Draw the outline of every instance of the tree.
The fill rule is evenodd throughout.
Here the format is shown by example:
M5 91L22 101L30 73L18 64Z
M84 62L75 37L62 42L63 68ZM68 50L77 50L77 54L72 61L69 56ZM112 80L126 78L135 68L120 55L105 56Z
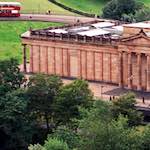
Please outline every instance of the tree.
M44 146L38 145L40 144L35 145L31 145L29 146L29 150L69 150L68 145L64 142L55 138L48 138L47 142L46 140Z
M48 132L50 128L50 122L53 123L52 121L53 119L53 104L55 100L55 98L58 94L62 85L62 81L58 76L52 75L50 76L42 74L38 74L38 75L31 76L29 80L27 92L29 102L28 103L28 108L31 112L35 113L38 117L43 115L46 122L47 130Z
M47 138L49 139L45 142L44 146L46 150L69 150L68 145L66 143L55 138Z
M69 148L72 149L76 148L78 146L80 139L78 134L74 131L64 126L61 126L57 128L54 133L49 135L49 137L51 137L56 138L65 142L66 142Z
M24 83L25 79L24 81L24 76L20 71L19 67L17 66L19 65L16 59L9 59L11 60L6 60L0 61L0 96L2 96L6 94L7 92L15 90L21 87L21 85Z
M138 11L136 11L135 15L135 19L137 22L150 20L150 7L144 7Z
M64 124L62 125L67 125L72 124L72 120L80 117L79 108L80 107L88 108L91 104L93 99L93 96L91 92L88 87L88 83L86 81L82 80L76 80L70 84L64 86L61 90L59 94L56 99L55 108L55 115L58 120L59 125Z
M0 144L1 148L5 150L23 150L26 148L27 148L28 143L31 143L32 141L32 136L34 133L36 129L33 118L32 117L28 112L27 109L27 102L24 98L24 91L22 90L17 90L6 94L5 97L0 97L0 139L1 137Z
M148 150L150 149L150 125L146 126L142 131L142 134L141 139L142 137L141 142L142 140L142 145L141 149Z
M145 134L146 132L148 133L150 132L150 128L146 127L142 127L143 132L142 130L141 132L141 127L134 128L136 127L129 127L128 124L128 118L126 118L120 115L117 119L114 119L112 115L111 114L111 107L112 107L110 103L98 101L94 105L94 106L80 122L80 124L78 130L79 135L81 140L78 146L78 150L129 150L139 150L143 149L144 150L148 150L150 134ZM146 146L145 148L143 147Z
M128 121L129 125L131 125L132 126L141 124L141 123L143 119L142 113L138 112L135 108L136 101L135 96L133 93L130 93L123 95L118 98L114 101L113 100L113 104L112 111L115 118L116 118L121 114L126 117L126 116L128 117Z
M135 14L136 11L141 9L144 6L143 3L140 3L135 0L111 0L111 1L107 3L109 4L105 4L107 5L103 8L103 12L102 17L105 18L113 19L117 20L121 20L125 17L122 16L128 15L126 16L131 16ZM125 21L127 21L126 19Z

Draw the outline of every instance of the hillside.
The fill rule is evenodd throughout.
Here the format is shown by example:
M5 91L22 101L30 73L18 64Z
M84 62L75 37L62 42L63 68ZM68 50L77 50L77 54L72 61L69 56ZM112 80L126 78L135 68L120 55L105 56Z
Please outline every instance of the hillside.
M108 0L56 0L59 2L69 7L85 12L99 14L102 12L102 8L103 8L107 1ZM144 3L146 4L144 5L150 6L150 0L138 0L140 1Z
M10 2L8 1L20 2L22 5L22 12L25 13L45 13L48 11L46 10L51 10L52 13L59 14L73 14L69 12L51 3L47 0L5 0L6 1ZM0 1L4 1L4 0L1 0Z
M41 22L34 22L20 21L22 22L16 21L12 22L8 21L3 21L1 22L0 23L0 35L3 35L1 36L0 37L0 60L7 59L13 57L15 57L21 64L22 56L22 50L20 38L20 35L26 31L31 27L35 29L38 28L36 29L52 26L59 26L64 24L59 23Z
M103 8L106 3L106 1L104 0L79 0L81 1L77 0L68 0L70 1L66 0L56 0L59 2L65 5L78 10L85 12L97 14L101 13L102 8Z
M22 12L25 13L45 13L48 11L46 10L51 10L52 13L59 14L74 15L74 14L55 5L47 0L5 0L6 1L16 1L21 3L22 5ZM96 14L100 14L102 11L102 9L108 0L55 0L67 6L84 12ZM150 6L150 0L138 0L142 2L143 2L148 6ZM0 1L4 1L4 0L0 0Z

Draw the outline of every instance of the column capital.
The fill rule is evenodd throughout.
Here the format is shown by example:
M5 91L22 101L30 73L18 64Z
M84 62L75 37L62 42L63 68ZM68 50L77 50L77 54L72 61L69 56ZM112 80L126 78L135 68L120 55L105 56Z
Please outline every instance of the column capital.
M21 45L23 46L27 46L27 44L22 43Z
M124 52L122 51L118 51L119 54L122 54Z
M145 56L150 57L150 54L145 54Z
M143 54L141 53L134 53L138 56L141 56Z

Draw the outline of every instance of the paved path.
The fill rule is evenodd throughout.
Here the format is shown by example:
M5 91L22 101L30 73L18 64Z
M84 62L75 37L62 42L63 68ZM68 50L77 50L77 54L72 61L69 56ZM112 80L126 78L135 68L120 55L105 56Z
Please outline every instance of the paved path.
M70 23L76 23L78 19L81 22L87 22L95 20L94 18L83 17L77 16L72 16L56 15L46 15L42 14L44 15L38 14L21 14L21 16L19 17L0 17L1 22L2 21L6 21L6 20L10 21L14 21L18 20L19 21L36 21L51 22L55 22Z
M124 89L120 88L117 86L110 84L103 83L99 82L89 82L89 87L92 91L94 95L95 96L104 100L105 100L109 101L111 96L113 99L113 95L115 98L121 95L126 93L131 92L135 93L137 102L137 106L144 107L146 107L150 109L150 92L140 92ZM72 80L63 79L63 81L66 85L67 84L72 82ZM145 104L144 104L142 99L144 96L145 102Z

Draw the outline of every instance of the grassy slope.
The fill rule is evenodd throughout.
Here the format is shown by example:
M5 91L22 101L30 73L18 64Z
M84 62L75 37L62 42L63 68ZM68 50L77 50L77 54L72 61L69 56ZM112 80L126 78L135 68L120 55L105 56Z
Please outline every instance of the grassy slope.
M107 0L57 0L57 1L62 3L66 5L67 6L71 7L72 8L76 8L74 9L80 10L85 12L98 14L102 12L102 9L106 3ZM141 1L147 5L150 6L150 0L138 0Z
M46 10L51 10L51 12L61 14L71 14L71 13L51 3L47 0L0 0L1 1L12 1L16 2L16 1L21 3L22 5L22 12L28 13L26 12L30 13L34 12L35 13L41 12L44 13L48 11Z
M51 12L61 14L73 14L51 3L47 0L0 0L1 1L17 1L22 3L22 12L26 12L30 13L34 12L38 13L39 12L45 13L47 10L51 10ZM102 12L102 9L108 0L57 0L57 1L62 3L68 6L85 12L98 14ZM147 5L150 6L150 0L138 0L143 2Z
M62 3L66 5L67 6L71 7L72 8L76 8L74 9L80 10L84 12L93 13L99 14L101 12L102 8L105 4L105 0L57 0L57 1Z
M17 58L21 63L22 55L22 50L20 38L20 34L21 34L29 29L30 27L35 28L41 28L51 26L61 25L63 24L55 23L51 23L33 22L24 22L26 21L20 22L15 22L3 21L5 22L0 22L0 60L12 57L13 57Z

